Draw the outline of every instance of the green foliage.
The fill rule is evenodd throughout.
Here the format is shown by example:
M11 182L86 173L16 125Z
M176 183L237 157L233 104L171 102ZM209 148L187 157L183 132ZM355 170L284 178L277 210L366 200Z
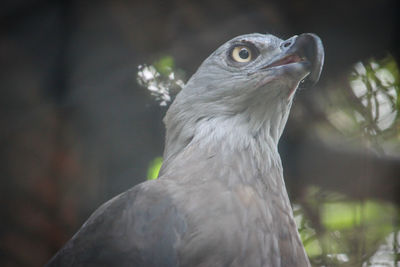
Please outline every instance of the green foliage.
M380 246L391 233L396 232L398 225L393 224L398 216L398 212L392 204L375 201L352 201L336 193L327 192L315 187L310 187L304 202L301 206L295 205L294 210L295 217L298 224L301 238L305 246L306 251L314 266L360 266L367 263L372 256L376 253Z
M157 157L151 161L148 168L147 173L147 180L153 180L158 178L158 175L162 165L163 159L162 157Z
M380 152L383 152L382 145L395 142L397 147L400 151L399 143L400 137L400 77L398 65L391 55L389 55L380 60L372 59L362 62L358 62L355 66L349 78L349 83L344 86L343 90L333 90L329 97L333 100L335 104L325 110L328 119L332 126L348 137L362 139L367 146L371 147Z
M159 73L160 73L165 76L168 76L172 71L174 67L174 61L173 57L169 56L165 56L161 58L153 63L153 65Z
M294 210L301 237L311 261L314 266L375 266L379 261L380 266L397 266L395 262L398 255L399 242L396 238L399 232L399 210L390 204L371 200L355 201L337 193L327 192L317 187L309 187L307 195ZM355 147L359 147L360 140L362 145L380 154L400 152L400 78L399 69L394 59L389 55L380 60L372 59L357 63L349 77L348 84L342 84L343 88L335 88L329 92L332 105L325 105L322 109L326 114L327 120L317 125L321 139L326 140L334 136L334 132L340 132L334 140L338 137L350 145L352 140L356 141Z
M391 206L371 201L367 201L363 203L347 201L348 202L338 202L324 203L321 208L321 220L326 229L331 230L341 230L348 229L361 224L376 225L380 225L382 229L384 224L389 222L389 230L391 227L391 218L395 211Z

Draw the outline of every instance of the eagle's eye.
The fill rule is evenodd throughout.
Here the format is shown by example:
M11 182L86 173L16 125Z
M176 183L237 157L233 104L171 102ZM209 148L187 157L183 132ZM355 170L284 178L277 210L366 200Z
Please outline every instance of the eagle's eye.
M234 47L231 52L231 56L234 61L241 63L246 63L252 60L253 59L253 55L252 51L249 47L241 45Z

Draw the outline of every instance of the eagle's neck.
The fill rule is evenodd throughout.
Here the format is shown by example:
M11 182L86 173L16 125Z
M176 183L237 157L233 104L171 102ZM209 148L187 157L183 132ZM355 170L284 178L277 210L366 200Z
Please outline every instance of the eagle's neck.
M182 104L178 105L174 103L170 108L165 119L166 127L166 144L164 152L164 162L163 171L167 165L171 164L182 154L187 154L187 150L192 151L192 155L186 155L190 157L200 153L201 150L210 150L214 149L223 151L229 155L234 153L243 154L252 159L261 173L268 173L270 169L282 169L280 158L277 147L280 137L287 121L292 101L289 99L282 101L278 99L275 101L268 101L263 99L255 105L248 105L239 112L227 112L223 115L214 115L213 110L209 114L205 113L199 114L192 112L197 109L191 109L190 105Z
M196 173L197 169L201 170L200 177L218 177L228 184L242 183L243 184L262 183L272 191L286 193L283 180L281 160L277 148L277 144L287 119L286 113L280 117L269 114L262 114L268 118L277 118L276 121L258 119L253 121L248 115L239 116L239 114L229 117L218 117L198 120L191 130L191 138L178 135L189 131L184 128L188 125L182 125L183 129L177 132L175 139L176 144L171 144L175 149L170 150L166 147L164 165L159 175L178 174L182 168L186 172L181 174L189 179L200 176ZM167 153L175 150L175 153ZM205 174L208 170L211 174Z

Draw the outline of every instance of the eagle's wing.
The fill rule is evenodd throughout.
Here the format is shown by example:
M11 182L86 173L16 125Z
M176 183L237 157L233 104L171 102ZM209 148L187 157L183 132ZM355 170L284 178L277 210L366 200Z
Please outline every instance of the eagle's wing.
M183 216L177 210L168 195L164 180L156 180L140 184L112 199L97 209L94 213L73 237L52 259L47 266L171 266L177 266L177 256L174 246L185 231L186 225Z

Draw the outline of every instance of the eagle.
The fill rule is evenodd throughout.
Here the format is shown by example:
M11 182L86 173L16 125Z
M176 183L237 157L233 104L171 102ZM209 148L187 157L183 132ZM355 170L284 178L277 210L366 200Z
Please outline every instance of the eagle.
M324 59L324 49L320 39L316 34L306 33L283 40L271 34L254 33L239 36L229 40L212 53L200 66L171 104L164 119L166 134L164 160L158 179L144 182L115 197L99 207L56 255L48 262L47 266L208 266L263 266L280 267L311 266L299 236L284 181L282 165L277 145L286 124L295 93L299 85L308 86L315 84L319 79Z

